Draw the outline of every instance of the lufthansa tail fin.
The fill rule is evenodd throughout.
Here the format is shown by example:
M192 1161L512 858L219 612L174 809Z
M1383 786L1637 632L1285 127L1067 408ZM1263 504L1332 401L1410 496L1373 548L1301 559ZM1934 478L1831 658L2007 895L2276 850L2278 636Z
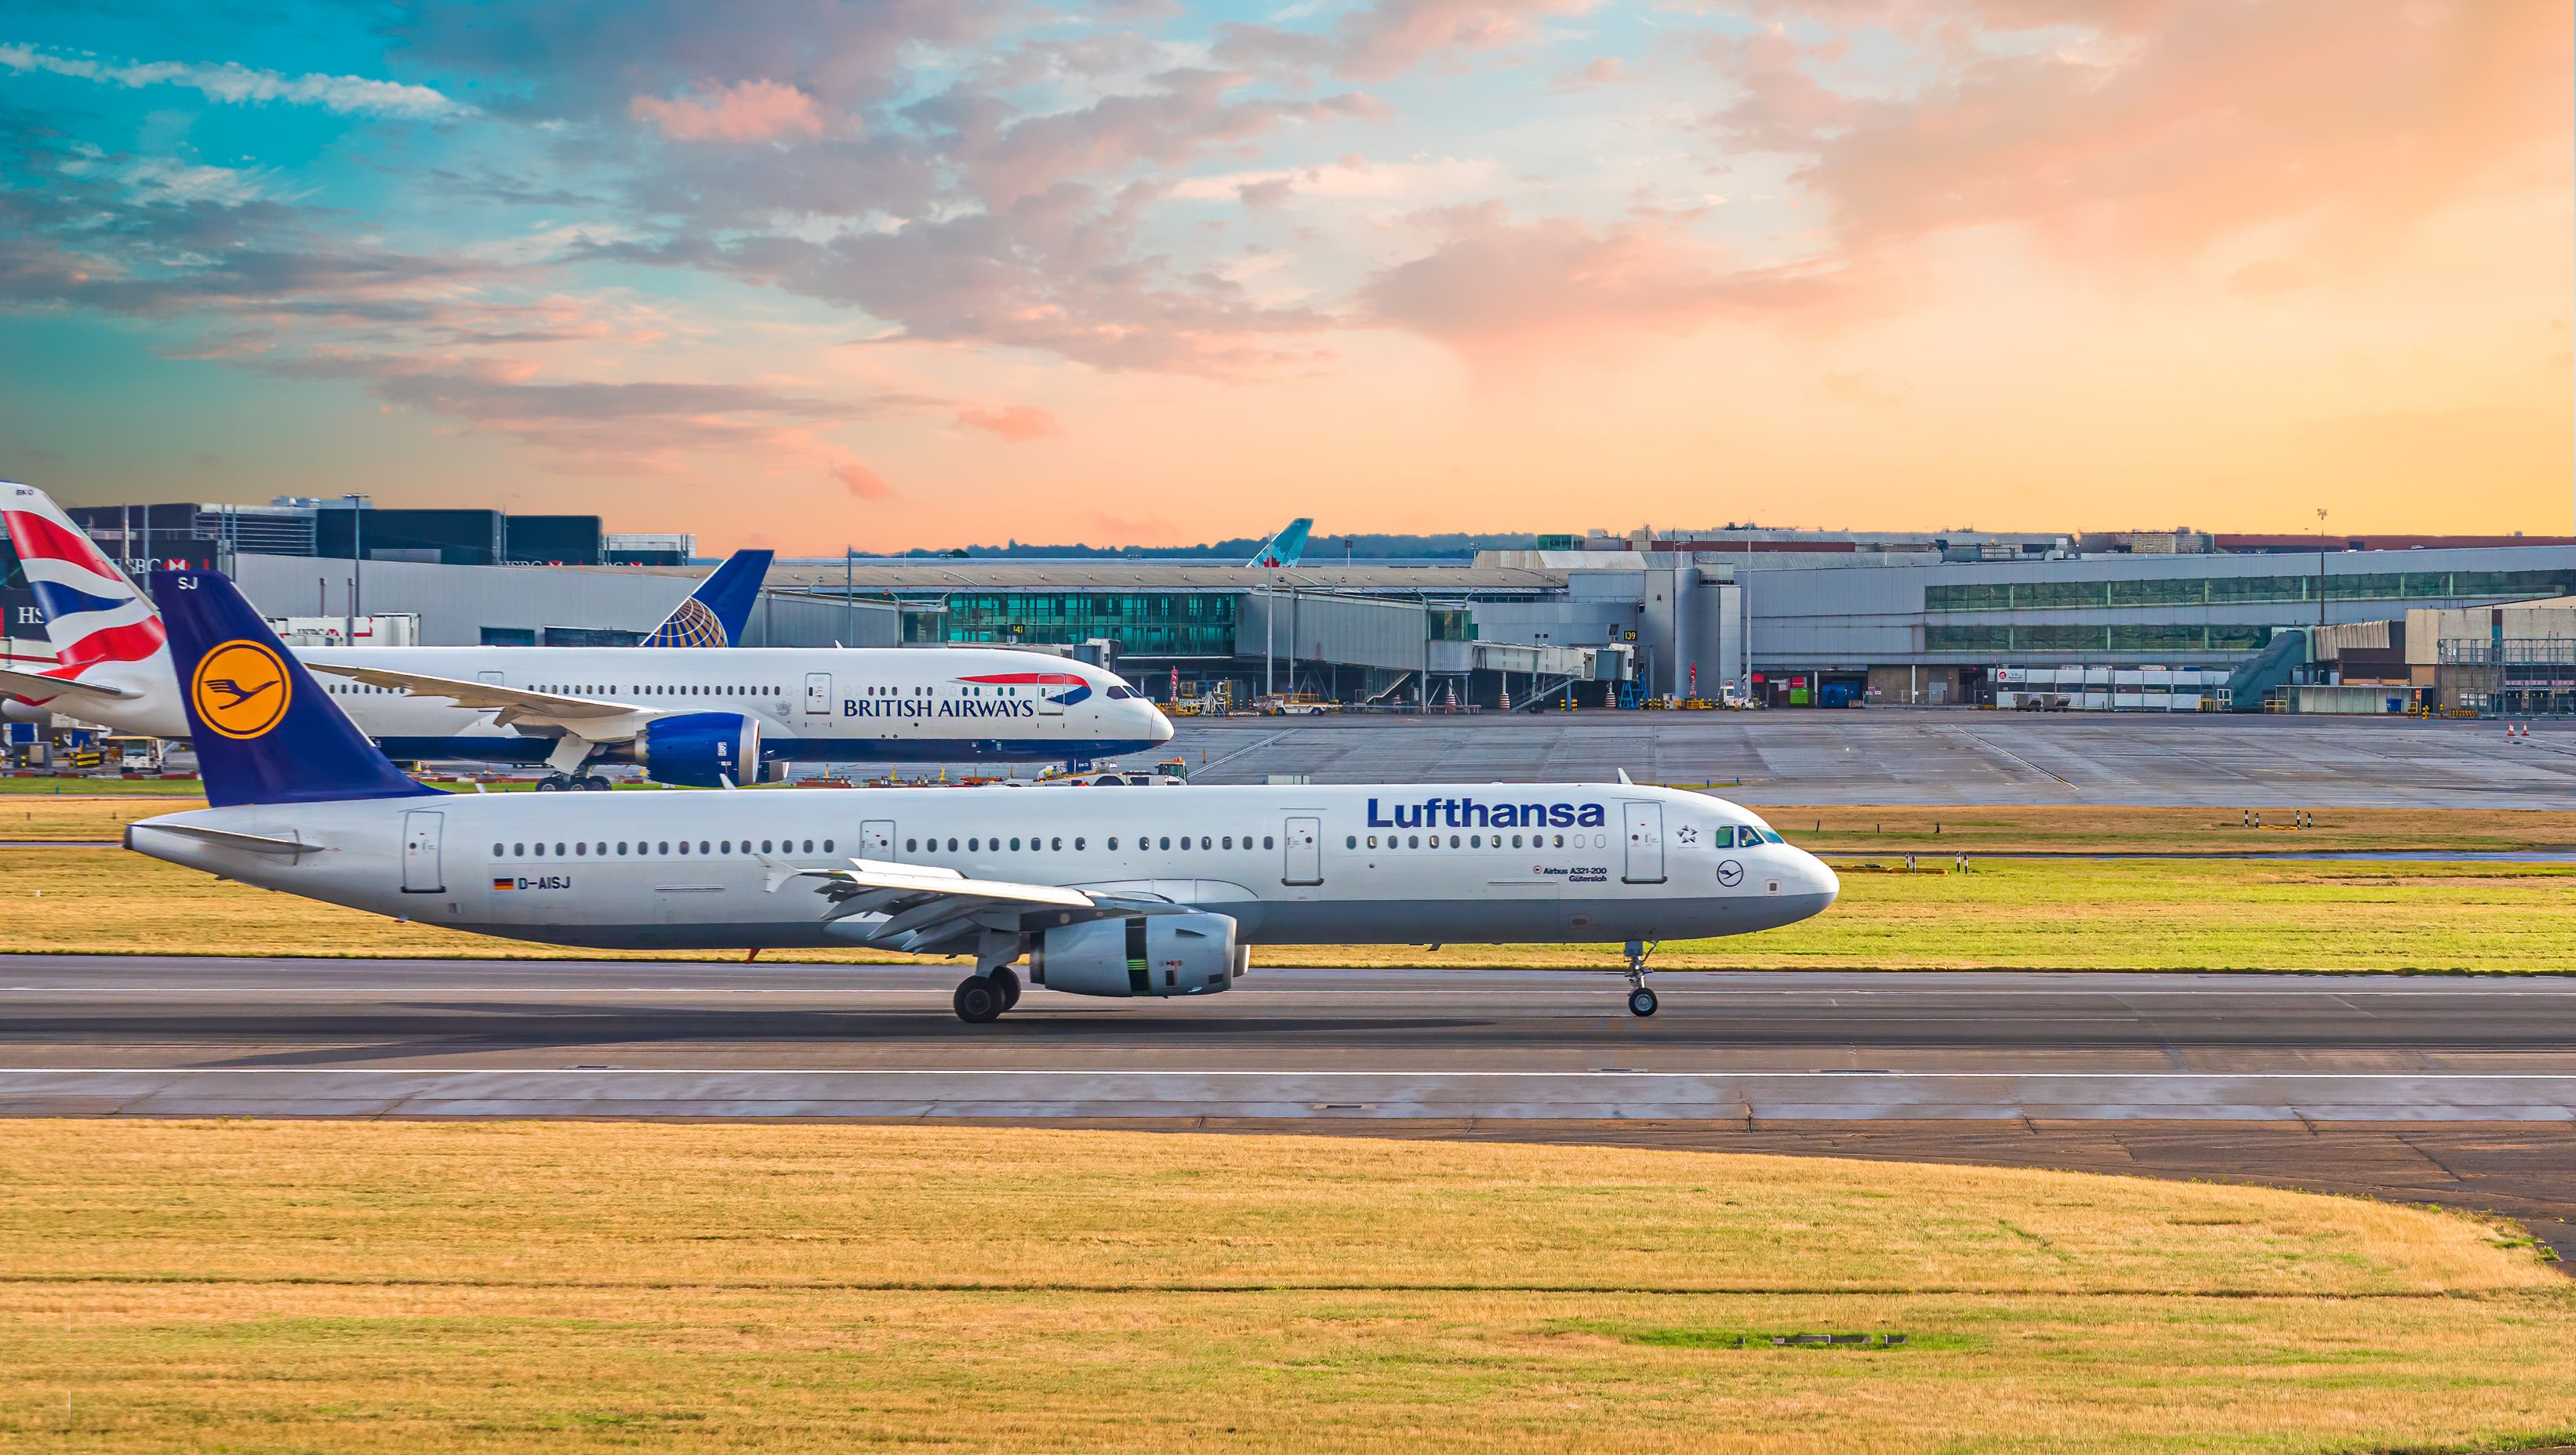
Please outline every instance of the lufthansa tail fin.
M1307 518L1298 518L1263 546L1246 565L1252 567L1293 567L1299 564L1313 521Z
M720 647L740 645L749 614L775 554L765 549L735 551L640 645L658 647Z
M154 571L151 582L169 633L173 661L209 801L215 806L435 795L434 791L403 775L354 725L282 644L224 574L211 570Z

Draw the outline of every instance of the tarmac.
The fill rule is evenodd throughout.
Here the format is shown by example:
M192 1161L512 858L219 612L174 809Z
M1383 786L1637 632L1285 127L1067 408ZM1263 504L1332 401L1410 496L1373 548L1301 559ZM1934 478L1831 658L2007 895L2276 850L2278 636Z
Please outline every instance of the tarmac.
M1200 1000L1087 1000L1034 990L998 1025L966 1027L946 1004L955 969L709 963L0 956L0 1115L933 1120L1590 1142L2058 1166L2261 1181L2482 1207L2520 1217L2576 1257L2576 980L2442 977L1863 973L1672 973L1657 977L1664 1010L1649 1021L1625 1013L1617 976L1570 973L1256 969L1237 991Z
M2084 803L2121 805L2365 807L2498 807L2576 809L2576 732L2556 723L2510 745L2499 722L2271 715L2040 714L1954 709L1602 712L1420 716L1380 714L1284 718L1179 719L1167 753L1190 763L1194 782L1257 783L1274 774L1304 775L1317 782L1610 781L1622 768L1642 782L1708 787L1747 804L1950 805Z

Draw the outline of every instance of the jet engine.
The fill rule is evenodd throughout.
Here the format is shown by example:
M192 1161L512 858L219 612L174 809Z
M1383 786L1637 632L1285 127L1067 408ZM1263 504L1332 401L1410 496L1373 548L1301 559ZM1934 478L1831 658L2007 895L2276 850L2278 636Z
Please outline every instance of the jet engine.
M737 786L757 779L761 759L758 721L733 713L691 713L657 719L646 726L634 741L632 756L658 781L686 786L719 787L728 780Z
M54 719L52 707L38 705L16 697L0 696L0 721L12 723L28 723L45 725L50 728Z
M1237 923L1232 917L1208 912L1193 912L1098 920L1047 929L1032 937L1030 951L1031 983L1067 993L1110 997L1203 995L1227 991L1247 967L1248 951L1237 944Z

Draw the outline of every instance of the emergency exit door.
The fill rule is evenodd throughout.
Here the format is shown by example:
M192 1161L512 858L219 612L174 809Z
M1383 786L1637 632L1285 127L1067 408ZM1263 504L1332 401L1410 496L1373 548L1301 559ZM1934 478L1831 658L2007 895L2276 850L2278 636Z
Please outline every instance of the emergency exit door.
M895 823L889 820L871 820L862 822L860 858L876 861L891 861L895 858L894 849Z
M441 865L442 813L435 811L411 811L404 815L403 877L402 888L405 893L444 893Z
M1665 881L1663 841L1663 808L1660 803L1623 803L1623 824L1626 836L1626 849L1624 881L1630 883L1660 883Z
M1320 885L1323 881L1321 861L1320 819L1315 817L1291 817L1286 820L1284 844L1285 861L1283 883L1294 886Z
M806 674L805 703L804 710L807 715L829 715L832 710L832 679L828 672L813 672Z

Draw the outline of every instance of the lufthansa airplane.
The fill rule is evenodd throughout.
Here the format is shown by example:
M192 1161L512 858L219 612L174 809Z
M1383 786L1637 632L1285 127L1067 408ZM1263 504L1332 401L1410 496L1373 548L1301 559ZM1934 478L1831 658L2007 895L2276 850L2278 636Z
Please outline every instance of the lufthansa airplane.
M1023 955L1030 983L1066 993L1121 997L1219 994L1246 971L1249 946L1280 943L1627 942L1633 1014L1653 1015L1657 998L1643 982L1647 942L1777 928L1820 913L1838 894L1836 875L1739 806L1705 795L1637 785L1183 786L1147 793L1016 787L619 793L578 804L532 795L441 794L402 775L354 726L218 572L156 572L212 808L143 819L126 831L129 849L286 893L463 931L591 948L861 947L976 957L953 1002L965 1021L989 1022L1018 999Z
M293 654L333 680L324 690L392 757L543 764L552 772L540 787L607 789L592 763L636 762L658 780L697 787L762 780L780 762L1072 761L1152 750L1172 737L1171 722L1115 674L1074 661L1005 648L731 648L767 564L758 562L728 562L641 647L309 647ZM42 673L0 669L0 689L40 709L122 733L175 739L191 737L159 612L46 495L28 486L0 483L0 510L38 598L58 663Z

